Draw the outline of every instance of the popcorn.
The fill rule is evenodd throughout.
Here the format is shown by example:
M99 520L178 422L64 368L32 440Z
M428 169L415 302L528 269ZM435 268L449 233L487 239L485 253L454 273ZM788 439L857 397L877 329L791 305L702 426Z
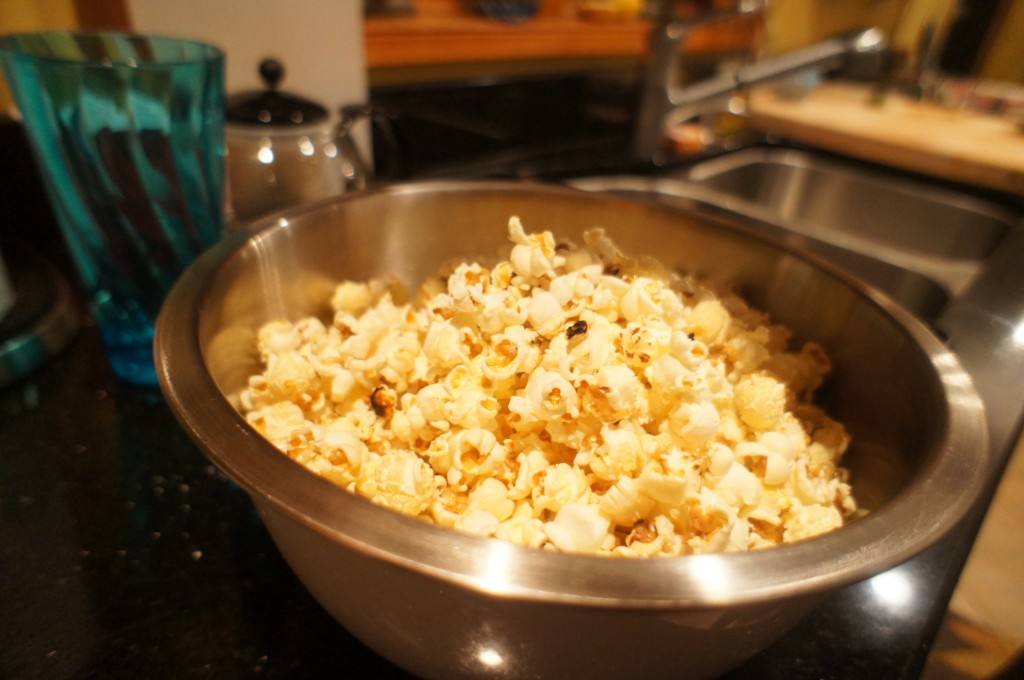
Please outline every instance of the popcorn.
M406 450L396 450L377 456L371 457L362 465L356 483L356 488L360 494L383 506L411 515L417 515L426 511L434 499L434 474L430 466L413 452Z
M539 367L530 374L522 393L511 397L508 408L512 416L519 416L509 421L515 426L527 427L536 424L543 425L544 421L563 419L575 419L578 415L578 400L575 388L571 382L558 372Z
M316 473L380 505L448 528L540 549L635 558L758 549L831 531L858 510L840 459L850 440L844 428L808 401L831 367L826 354L813 342L791 351L788 332L729 291L714 291L693 278L669 273L655 263L630 260L598 229L584 234L585 248L558 245L550 232L530 234L515 216L509 221L510 256L492 267L472 262L448 268L423 284L411 299L394 281L340 282L333 293L330 324L314 318L269 323L259 330L256 349L263 365L237 399L247 421L283 452Z
M585 472L581 468L572 466L566 463L557 463L546 467L540 474L539 483L533 488L533 508L535 513L543 513L549 511L557 512L563 507L580 499L589 488L589 480Z
M641 492L638 481L631 477L624 476L618 479L616 483L604 494L599 499L598 506L603 516L609 518L615 525L624 527L633 526L646 518L653 508L656 502L654 498Z
M565 552L594 553L599 551L611 536L609 532L610 522L594 505L574 503L563 506L556 514L553 521L546 522L542 527L555 547Z

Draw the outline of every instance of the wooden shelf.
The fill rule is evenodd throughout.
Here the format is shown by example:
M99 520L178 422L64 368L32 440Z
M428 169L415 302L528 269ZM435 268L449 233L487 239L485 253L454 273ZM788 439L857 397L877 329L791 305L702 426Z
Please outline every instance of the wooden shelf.
M573 18L541 16L520 24L510 24L474 16L415 16L405 17L370 17L365 22L365 44L367 65L369 69L404 66L417 66L511 60L575 58L588 57L640 57L646 50L650 24L642 19L622 23L596 23ZM694 31L683 48L688 53L730 52L744 49L752 43L755 33L755 24L747 20L736 20Z
M443 65L526 60L620 57L639 57L645 53L651 25L640 18L620 23L583 20L577 15L576 0L546 0L538 16L519 24L510 24L473 14L463 0L415 0L415 14L389 17L366 17L364 25L366 66L370 69ZM756 19L737 19L695 30L682 48L689 53L727 53L745 49L755 41ZM97 27L131 29L125 0L73 0L82 28Z

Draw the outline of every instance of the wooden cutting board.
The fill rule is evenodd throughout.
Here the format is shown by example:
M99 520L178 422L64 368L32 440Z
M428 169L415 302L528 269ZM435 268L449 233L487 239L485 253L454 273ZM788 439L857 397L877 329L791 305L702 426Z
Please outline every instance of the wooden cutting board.
M799 99L782 97L769 87L755 89L750 96L750 116L756 126L794 141L938 177L1024 196L1024 133L1009 118L977 112L943 108L931 103L916 101L894 92L888 93L881 103L873 103L870 87L840 83L823 83Z

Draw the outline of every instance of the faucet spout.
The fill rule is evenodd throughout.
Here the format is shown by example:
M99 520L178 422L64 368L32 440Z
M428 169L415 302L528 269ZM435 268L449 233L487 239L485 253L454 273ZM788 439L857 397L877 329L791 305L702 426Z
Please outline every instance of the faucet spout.
M669 11L663 11L651 35L646 73L633 135L633 152L639 159L659 163L663 156L662 145L666 128L693 118L725 101L740 89L788 77L807 70L827 71L841 67L866 56L877 57L887 52L888 43L882 31L872 28L830 38L808 47L755 62L728 73L683 86L678 84L680 43L692 28L729 17L764 11L765 0L745 0L729 11L712 13L691 21L682 22Z

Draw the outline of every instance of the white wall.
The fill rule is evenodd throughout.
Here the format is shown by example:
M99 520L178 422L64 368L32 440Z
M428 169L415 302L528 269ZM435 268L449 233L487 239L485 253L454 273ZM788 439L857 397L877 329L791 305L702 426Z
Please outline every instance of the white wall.
M285 77L279 88L317 101L334 113L344 104L364 102L367 98L367 89L361 0L126 0L134 30L147 33L161 33L197 39L217 45L226 53L227 92L231 94L246 90L264 88L258 74L258 65L264 58L273 57L285 64Z

